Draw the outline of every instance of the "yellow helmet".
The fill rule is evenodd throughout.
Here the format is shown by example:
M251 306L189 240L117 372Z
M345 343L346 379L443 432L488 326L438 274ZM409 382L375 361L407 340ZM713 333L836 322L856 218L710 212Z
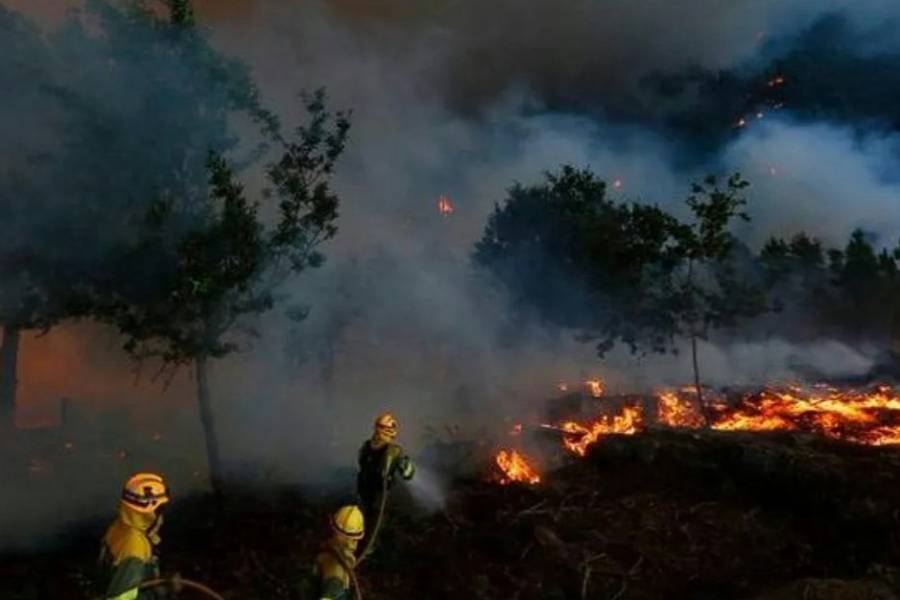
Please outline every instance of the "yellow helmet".
M375 420L375 432L386 439L392 439L396 437L398 429L398 423L392 414L388 413L384 413Z
M134 510L141 513L154 513L162 506L170 501L168 490L163 478L159 475L151 473L139 473L134 475L126 482L122 492L121 501Z
M364 517L362 512L358 506L352 505L348 505L340 508L331 516L331 526L335 532L353 540L358 540L363 538L365 529L364 526Z

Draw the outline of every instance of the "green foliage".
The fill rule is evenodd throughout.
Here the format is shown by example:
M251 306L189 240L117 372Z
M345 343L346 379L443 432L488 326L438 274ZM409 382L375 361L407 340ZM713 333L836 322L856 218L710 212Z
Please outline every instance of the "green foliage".
M732 174L721 187L716 176L708 176L702 184L694 184L687 203L694 216L694 222L688 225L682 224L677 225L678 252L683 258L680 275L676 280L673 302L666 303L659 309L671 311L671 319L679 324L678 333L692 337L707 338L710 330L733 326L741 319L759 315L767 309L763 290L753 282L737 275L733 262L733 253L737 242L729 227L735 219L749 220L743 208L748 204L742 194L749 185L739 174Z
M266 312L276 304L276 291L288 276L321 265L322 259L317 248L336 233L338 197L330 190L330 176L345 145L350 123L344 113L331 114L326 110L323 91L305 98L310 121L297 129L295 141L283 142L282 156L266 170L272 186L262 197L265 201L278 200L276 223L268 224L262 215L262 203L248 200L230 165L222 156L212 152L208 161L209 178L208 195L188 213L191 221L185 226L172 205L158 207L147 222L141 239L123 256L132 269L141 264L156 274L152 291L133 288L105 307L103 318L116 324L128 340L126 349L137 357L158 357L172 367L201 358L223 356L239 348L229 335L241 318Z
M494 275L511 293L519 306L534 310L546 320L579 330L581 340L595 342L601 356L621 341L634 353L672 351L679 335L705 335L709 328L729 326L742 317L757 314L764 306L760 289L736 277L731 261L736 242L728 228L733 218L747 218L742 209L746 203L740 193L749 184L735 174L722 187L714 176L695 186L687 202L696 217L693 223L685 224L656 206L615 202L606 198L606 184L589 171L564 166L558 174L546 174L544 184L512 187L504 204L496 206L475 249L474 263Z
M564 166L558 174L546 173L544 183L532 186L517 185L511 188L503 205L498 205L488 220L482 239L477 243L473 259L476 265L497 277L511 293L520 306L534 309L545 320L581 330L583 339L596 342L599 353L605 353L620 339L636 352L645 346L659 351L667 345L673 323L655 307L677 262L675 231L676 220L658 207L614 202L606 198L606 184L589 171Z
M82 9L70 11L59 30L45 35L14 13L0 7L0 76L11 83L0 119L11 119L9 132L24 131L25 140L7 140L21 158L2 161L9 170L0 174L0 204L5 218L0 223L0 274L4 282L0 308L0 321L12 320L26 327L50 327L65 318L86 316L105 309L108 294L146 287L145 275L123 265L120 259L151 215L158 221L176 211L184 224L205 193L208 152L245 154L242 163L252 161L279 132L277 119L260 105L258 92L244 65L225 57L210 45L205 34L194 24L189 0L166 0L172 12L164 16L141 0L88 0ZM263 135L253 149L243 149L230 131L229 122L238 117L257 123Z

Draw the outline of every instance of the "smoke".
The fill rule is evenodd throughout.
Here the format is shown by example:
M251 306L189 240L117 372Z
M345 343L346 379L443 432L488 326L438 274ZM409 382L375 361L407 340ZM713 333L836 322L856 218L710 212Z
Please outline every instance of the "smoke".
M836 245L857 225L892 241L898 234L895 133L881 120L829 113L824 122L802 102L736 130L733 121L747 110L742 94L824 16L839 13L858 44L847 51L870 60L894 51L883 37L858 36L900 18L900 8L891 1L813 1L570 2L454 1L224 2L198 2L198 14L219 47L249 63L264 97L288 123L297 121L297 92L326 85L332 107L354 109L350 149L338 168L337 186L343 198L339 235L327 248L324 268L303 275L288 291L311 311L305 322L293 323L278 310L254 325L263 335L247 344L245 353L215 364L213 386L226 460L246 477L277 484L315 480L344 491L353 485L347 470L379 411L393 410L402 424L401 440L415 453L428 441L427 427L453 423L472 431L523 413L537 401L555 394L554 382L603 376L619 391L683 382L689 373L685 355L638 360L619 350L603 363L570 333L516 318L502 293L472 270L468 257L491 209L513 182L531 183L564 162L588 167L622 186L613 192L623 200L654 202L681 215L689 183L708 173L739 169L752 181L752 223L739 233L753 246L768 236L804 229ZM68 488L70 497L87 498L73 514L85 516L134 468L165 468L182 491L202 487L200 435L188 372L180 374L165 391L145 375L136 386L115 345L88 325L77 334L92 361L74 361L58 388L22 391L27 404L63 394L127 408L110 419L104 453L131 444L133 460L96 470ZM721 339L700 348L704 379L716 384L802 376L807 365L828 376L863 373L872 363L871 352L824 339L800 346L776 338L766 343ZM735 74L738 101L716 100L714 114L702 115L703 94L663 95L647 87L648 78L696 72ZM57 531L60 506L54 499L24 507L30 494L3 490L3 531L13 531L20 515L32 514L15 544ZM695 152L690 130L669 126L672 115L687 110L693 120L709 118L717 140L714 154ZM0 134L33 142L39 129L16 125L28 102L0 109ZM146 83L105 81L104 96L112 107L129 91L147 90ZM444 483L420 473L417 488L426 504L439 505ZM155 121L140 124L141 144L166 144L153 132L175 126ZM145 115L126 110L116 127L126 131ZM23 387L51 376L30 366L24 371ZM441 217L435 203L445 193L454 204L454 213ZM40 360L54 365L66 354L50 347ZM251 192L258 191L259 169L244 173ZM8 51L30 65L32 52L14 47ZM22 359L31 365L38 350L26 348ZM152 441L156 425L164 430L164 444ZM127 183L128 161L116 165ZM171 98L153 107L164 115Z
M752 213L754 217L752 241L761 242L768 235L788 236L803 230L822 239L827 244L840 247L844 244L851 229L860 228L877 236L878 243L891 247L900 237L900 186L895 174L899 137L897 133L877 132L858 133L849 127L825 123L805 124L786 119L758 125L724 150L723 163L737 166L754 184Z
M421 467L418 467L414 478L410 481L409 486L413 497L420 506L425 510L429 512L435 512L444 508L446 501L446 491L445 487L446 483L441 481L437 476L428 469Z

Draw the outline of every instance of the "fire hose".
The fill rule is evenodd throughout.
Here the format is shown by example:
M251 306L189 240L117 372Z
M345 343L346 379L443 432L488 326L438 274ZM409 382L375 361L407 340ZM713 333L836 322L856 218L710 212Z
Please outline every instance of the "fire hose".
M160 578L146 581L140 584L137 588L139 590L145 590L167 585L171 585L174 587L180 586L186 588L195 590L214 600L225 600L225 598L204 584L190 580L178 577L172 577L170 578ZM94 600L102 600L100 597Z
M382 523L388 496L388 487L387 478L382 479L382 491L377 515L375 525L359 558L357 561L357 565L361 564L371 552L380 529Z

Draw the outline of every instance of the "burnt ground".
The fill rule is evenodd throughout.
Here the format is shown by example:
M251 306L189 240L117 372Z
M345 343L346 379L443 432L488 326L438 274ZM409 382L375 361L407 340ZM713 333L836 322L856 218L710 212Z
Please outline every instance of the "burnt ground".
M451 489L444 512L416 516L407 498L398 493L375 556L361 567L360 576L366 599L672 599L813 599L851 600L900 598L900 577L893 567L900 564L900 450L850 446L788 434L652 431L636 436L607 438L582 459L568 458L538 486L502 486L475 478L458 477ZM229 599L291 599L291 588L327 532L323 517L338 498L311 500L294 490L233 489L221 504L208 497L181 499L168 516L162 554L164 570L209 583ZM92 563L103 524L94 523L75 533L54 553L0 558L0 597L8 600L88 598Z

